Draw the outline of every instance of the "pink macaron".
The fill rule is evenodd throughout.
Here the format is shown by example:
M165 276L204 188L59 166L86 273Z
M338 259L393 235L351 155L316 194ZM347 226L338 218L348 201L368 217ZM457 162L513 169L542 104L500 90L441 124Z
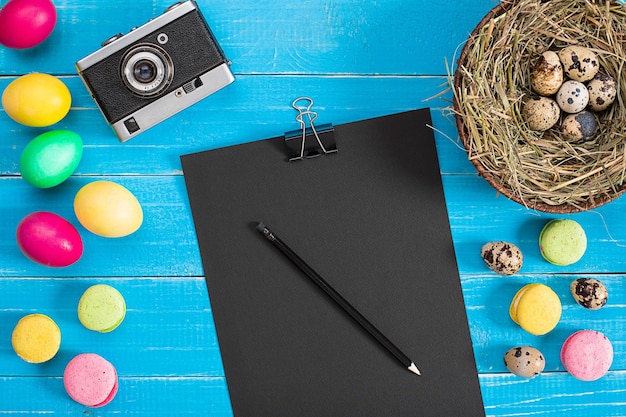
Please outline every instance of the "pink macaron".
M83 405L90 407L101 407L106 405L112 401L118 390L118 376L115 367L109 362L99 355L91 353L86 353L78 355L71 360L66 367L64 373L64 386L69 396L75 401Z
M566 369L571 375L580 380L587 381L597 380L608 372L613 360L613 348L609 339L601 332L590 330L581 330L574 333L565 340L561 350L561 361Z

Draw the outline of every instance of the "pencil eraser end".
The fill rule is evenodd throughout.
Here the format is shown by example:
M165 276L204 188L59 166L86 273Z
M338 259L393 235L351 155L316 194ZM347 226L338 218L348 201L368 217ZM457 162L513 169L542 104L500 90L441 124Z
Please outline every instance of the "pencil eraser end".
M266 227L262 222L258 224L256 228L259 232L263 232L263 231Z

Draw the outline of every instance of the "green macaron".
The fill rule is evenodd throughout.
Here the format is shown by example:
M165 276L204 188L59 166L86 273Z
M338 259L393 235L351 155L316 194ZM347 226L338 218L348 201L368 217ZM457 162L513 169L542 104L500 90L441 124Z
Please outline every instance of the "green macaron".
M88 329L104 333L112 331L119 326L124 319L126 312L126 306L125 301L121 293L113 287L105 284L97 284L88 288L81 297L78 304L78 317L81 323Z
M573 220L569 219L553 219L546 224L540 233L539 242L540 250L543 257L549 262L555 265L564 266L570 265L580 260L586 251L587 245L587 239L584 230L580 224Z

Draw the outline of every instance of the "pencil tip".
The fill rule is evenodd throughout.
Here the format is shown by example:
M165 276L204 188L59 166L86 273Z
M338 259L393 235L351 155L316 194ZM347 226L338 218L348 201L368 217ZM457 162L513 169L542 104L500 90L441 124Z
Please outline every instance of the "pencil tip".
M410 366L409 365L408 370L414 373L419 376L421 373L414 363L412 362Z

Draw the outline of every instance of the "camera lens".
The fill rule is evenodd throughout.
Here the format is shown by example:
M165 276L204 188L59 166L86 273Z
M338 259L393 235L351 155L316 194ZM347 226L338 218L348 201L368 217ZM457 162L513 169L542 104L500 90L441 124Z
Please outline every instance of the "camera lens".
M141 60L134 65L134 76L137 81L145 83L150 83L156 78L157 74L157 69L155 65L151 61L145 60Z
M151 97L159 94L166 90L172 81L174 70L172 61L166 51L156 45L148 44L142 44L136 46L127 52L122 61L121 72L122 79L129 90L135 94L142 97Z

